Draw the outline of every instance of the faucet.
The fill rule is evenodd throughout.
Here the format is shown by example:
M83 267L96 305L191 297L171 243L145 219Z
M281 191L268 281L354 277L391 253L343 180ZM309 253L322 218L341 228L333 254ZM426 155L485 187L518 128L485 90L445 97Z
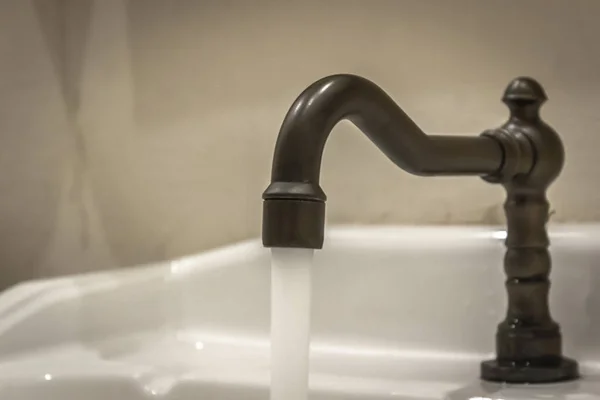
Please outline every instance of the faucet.
M500 127L487 130L478 136L445 136L427 135L377 84L356 75L340 74L320 79L304 90L289 109L279 132L273 158L271 182L263 194L263 222L262 239L265 247L321 249L323 244L326 196L319 184L321 161L325 143L334 126L343 119L351 121L397 166L410 173L421 176L466 175L478 176L490 183L503 185L507 195L504 206L507 224L506 251L504 262L508 303L506 318L498 325L496 336L496 358L481 363L480 374L482 380L511 383L546 383L573 380L579 377L577 362L562 355L562 342L560 328L550 315L548 300L551 259L548 249L549 241L546 229L549 207L545 191L559 174L564 164L564 149L558 134L540 118L539 109L547 99L543 86L530 77L519 77L510 82L502 98L510 113L508 120Z

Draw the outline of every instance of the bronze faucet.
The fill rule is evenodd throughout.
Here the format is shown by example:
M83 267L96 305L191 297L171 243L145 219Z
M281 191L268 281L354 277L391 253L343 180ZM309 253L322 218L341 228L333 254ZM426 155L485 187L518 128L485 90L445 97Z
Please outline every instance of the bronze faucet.
M383 90L367 79L352 75L333 75L313 83L297 98L286 115L278 136L273 159L271 183L263 195L263 245L269 247L323 248L326 197L319 184L321 160L326 140L334 126L343 119L349 119L396 165L410 173L423 176L446 175L476 175L488 182L503 184L507 193L505 208L507 223L506 253L504 263L507 278L508 308L505 320L499 324L496 336L496 359L481 363L481 378L490 381L514 383L544 383L570 380L578 378L577 362L562 356L560 327L551 319L548 303L550 260L546 227L549 208L545 190L559 174L564 164L564 150L560 139L554 130L540 119L539 109L547 98L542 86L532 78L518 77L509 84L502 99L510 111L510 117L502 126L485 131L479 136L437 136L425 134Z

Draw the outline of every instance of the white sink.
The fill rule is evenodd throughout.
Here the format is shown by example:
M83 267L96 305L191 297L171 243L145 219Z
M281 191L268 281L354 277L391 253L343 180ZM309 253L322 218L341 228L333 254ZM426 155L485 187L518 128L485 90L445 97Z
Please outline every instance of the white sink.
M552 314L562 325L565 353L580 361L584 378L577 382L548 385L509 386L478 382L479 362L492 356L496 326L505 312L504 272L502 267L504 231L491 227L353 227L329 229L324 249L316 254L313 276L313 297L311 375L311 399L534 399L600 399L600 225L553 226L551 230L553 265L551 299ZM256 239L184 259L120 271L22 284L0 295L0 399L5 400L131 400L146 399L185 400L247 400L268 398L269 364L268 340L270 280L269 252Z

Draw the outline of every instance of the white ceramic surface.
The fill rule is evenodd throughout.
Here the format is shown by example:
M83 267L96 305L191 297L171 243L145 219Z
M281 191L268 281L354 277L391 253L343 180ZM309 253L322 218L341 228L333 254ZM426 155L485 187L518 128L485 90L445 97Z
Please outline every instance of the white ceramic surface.
M563 327L565 353L582 361L583 381L554 385L505 386L481 383L477 380L479 361L491 356L496 325L506 310L502 264L504 231L491 227L345 227L328 230L325 249L316 253L313 280L311 399L524 399L543 398L580 400L600 398L600 255L600 225L552 226L551 231L553 263L551 301L553 314ZM137 400L158 398L168 400L227 400L268 398L269 362L268 339L270 278L269 254L256 239L177 261L113 272L26 283L0 294L0 400L105 400Z

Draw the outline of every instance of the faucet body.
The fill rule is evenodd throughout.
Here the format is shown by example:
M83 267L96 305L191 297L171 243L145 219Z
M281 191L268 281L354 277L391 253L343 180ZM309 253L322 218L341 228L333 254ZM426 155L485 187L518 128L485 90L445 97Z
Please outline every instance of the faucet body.
M336 124L343 119L350 120L395 164L409 173L422 176L451 175L478 176L491 183L501 184L506 188L507 250L504 262L507 279L508 307L506 319L499 324L496 339L496 359L482 363L481 376L483 380L517 383L540 383L570 380L578 377L577 363L562 356L560 327L551 318L548 305L550 258L548 248L549 242L545 226L548 218L547 188L560 172L564 162L564 150L558 134L540 119L539 108L547 98L543 89L534 79L521 77L511 81L502 98L511 112L508 121L500 127L483 132L480 136L437 136L425 134L383 90L369 80L353 75L334 75L322 79L309 86L295 101L286 115L277 140L273 161L271 183L263 195L263 244L267 247L294 247L319 249L323 246L326 197L319 184L321 159L326 140Z

